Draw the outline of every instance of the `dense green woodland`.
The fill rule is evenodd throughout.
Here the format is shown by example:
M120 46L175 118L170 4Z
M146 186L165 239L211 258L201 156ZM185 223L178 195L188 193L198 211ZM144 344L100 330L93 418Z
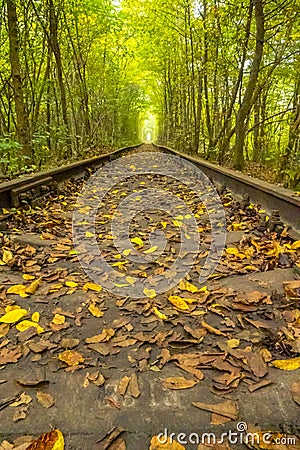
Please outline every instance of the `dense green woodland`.
M140 0L2 0L0 15L0 165L2 177L15 175L22 168L23 172L88 156L104 148L120 147L148 139L245 171L251 165L273 175L273 180L292 188L300 187L300 76L300 17L298 0Z

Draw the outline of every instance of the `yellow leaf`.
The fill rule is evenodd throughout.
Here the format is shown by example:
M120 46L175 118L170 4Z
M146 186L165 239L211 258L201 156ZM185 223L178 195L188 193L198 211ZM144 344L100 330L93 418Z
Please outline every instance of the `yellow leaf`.
M159 436L153 436L150 443L150 447L149 450L185 450L185 447L184 447L176 441L170 437L158 435Z
M210 292L207 288L207 286L204 286L197 291L199 292L203 292L201 293L209 294Z
M67 287L77 287L78 285L78 283L71 281L66 281L65 284Z
M232 223L232 226L234 231L243 230L245 227L246 226L242 223Z
M6 249L4 249L3 252L2 261L6 264L10 262L13 258L13 256L12 252Z
M39 278L34 281L32 281L32 282L26 289L26 293L33 294L35 293L39 286L40 282L42 278L41 276L40 278Z
M34 322L38 323L40 319L40 313L38 312L34 312L31 317L31 320Z
M181 222L177 220L173 220L172 222L175 227L181 227L182 226L182 222Z
M144 251L145 254L149 254L154 252L156 251L158 247L156 246L154 246L150 248L149 249Z
M18 285L11 286L7 291L7 294L17 294L21 296L23 298L28 297L28 294L26 292L26 286L18 284Z
M233 255L237 255L239 252L240 251L236 248L229 248L231 247L225 249L225 250L227 254Z
M168 298L169 301L177 308L184 311L189 310L189 307L185 300L185 299L182 298L178 296L173 295Z
M56 429L46 433L42 434L39 438L30 444L26 449L27 450L46 450L44 449L53 450L64 450L64 439L63 435L60 430Z
M293 249L296 250L296 249L300 249L300 240L296 241L291 245L292 250Z
M276 360L271 363L276 367L282 370L295 370L300 368L300 357L296 357L294 358L283 360Z
M88 309L94 317L98 317L99 318L103 316L104 314L95 304L91 304L88 308Z
M157 296L155 295L157 295L155 290L153 289L144 288L143 293L144 293L146 297L153 298Z
M102 291L102 286L99 285L94 283L88 282L89 283L85 283L84 287L83 285L83 290L87 291L90 290L98 292Z
M130 284L134 284L136 281L136 279L130 276L126 276L125 278L128 283Z
M19 308L8 312L1 317L0 318L0 322L9 324L10 323L15 323L17 322L25 316L26 316L28 312L24 309Z
M53 318L52 323L56 325L61 325L65 323L65 319L66 320L64 315L59 314L55 314Z
M128 263L128 261L119 261L117 262L112 264L111 266L114 267L119 267L123 268L124 265Z
M131 252L133 250L129 249L125 249L123 252L124 257L125 256L128 256Z
M178 284L179 289L187 291L193 293L198 292L199 290L196 286L192 284L185 280L181 280L183 281L180 281L179 286Z
M138 237L135 237L131 239L131 242L136 244L141 247L145 244L144 243L142 239Z
M227 343L228 347L233 348L237 348L240 344L240 340L238 339L231 339L227 341Z
M27 281L34 280L35 278L35 276L28 274L24 274L23 273L22 278Z
M95 236L94 234L88 231L86 233L85 231L85 235L87 238L91 238Z
M168 222L162 221L161 223L163 228L165 229L167 226Z
M66 363L70 366L75 366L79 364L79 363L83 363L85 360L84 358L79 352L70 350L67 350L62 353L58 355L58 359Z
M37 331L39 334L44 332L45 330L35 322L29 320L25 320L20 322L16 325L16 329L21 332L25 331L31 327L35 327Z
M7 305L5 308L5 312L7 313L14 310L22 308L20 306L16 305Z
M9 214L9 210L5 209L7 208L2 208L2 213L6 215L7 214Z
M157 308L157 307L154 306L153 309L154 314L160 319L163 320L168 320L167 316L159 311Z

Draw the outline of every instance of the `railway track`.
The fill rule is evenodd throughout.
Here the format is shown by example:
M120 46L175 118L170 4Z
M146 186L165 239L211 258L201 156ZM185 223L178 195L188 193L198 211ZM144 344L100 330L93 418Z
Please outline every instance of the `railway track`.
M166 147L155 145L147 146L147 151L161 151L178 156L194 164L199 168L221 189L229 189L237 199L241 200L242 204L251 203L259 204L269 219L267 225L271 231L283 223L291 228L289 232L292 238L299 239L300 227L300 198L296 196L294 192L283 188L213 164L200 158L193 157ZM88 178L90 174L107 163L131 152L136 152L140 150L143 144L120 149L113 152L46 171L0 184L0 208L16 208L39 202L50 194L57 193L60 184L68 180L83 177ZM267 219L262 215L262 223ZM3 215L0 220L7 218Z
M293 440L297 449L300 435L298 398L295 394L299 381L299 353L300 240L297 236L300 203L291 193L163 147L143 144L0 185L3 209L13 208L5 230L0 235L0 422L0 438L11 442L17 437L39 435L47 431L55 416L55 426L63 432L68 449L91 450L111 430L121 426L128 450L148 449L150 438L165 430L195 434L195 423L199 433L214 432L218 437L221 430L235 430L235 421L252 431L251 424L258 423L261 430L279 432ZM188 172L186 161L192 162L216 183L226 218L225 225L226 244L219 259L213 236L215 221L211 220L215 206L202 200L202 192L213 187L208 182L203 190L202 178ZM32 398L21 419L15 424L9 405L18 399L19 388ZM32 392L41 385L45 395L56 403L41 413L41 405ZM207 261L213 267L204 283L200 277ZM278 209L281 217L271 211L267 222L257 203L267 210ZM89 175L102 166L98 178ZM288 233L283 222L295 225ZM198 233L196 237L190 230L194 222ZM241 441L238 450L250 448Z

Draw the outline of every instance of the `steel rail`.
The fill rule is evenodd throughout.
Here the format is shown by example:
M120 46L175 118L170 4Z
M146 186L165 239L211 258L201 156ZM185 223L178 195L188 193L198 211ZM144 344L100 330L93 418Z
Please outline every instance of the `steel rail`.
M226 168L217 165L200 158L191 156L177 151L164 146L152 144L156 149L183 158L199 167L216 185L225 185L232 192L235 197L240 198L249 195L252 202L258 204L270 214L274 210L279 211L280 216L284 223L294 229L297 235L300 231L300 198L296 197L294 192ZM102 166L107 162L115 159L131 151L137 151L143 144L122 148L110 153L107 153L96 157L73 163L6 182L0 184L0 208L6 208L17 207L28 202L33 202L46 196L51 190L55 190L58 184L70 179L82 176L88 176L87 170L91 169L93 171Z

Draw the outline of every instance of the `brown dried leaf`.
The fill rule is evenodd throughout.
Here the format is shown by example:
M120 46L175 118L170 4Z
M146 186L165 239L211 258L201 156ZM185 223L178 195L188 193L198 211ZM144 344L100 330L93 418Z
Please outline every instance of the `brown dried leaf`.
M55 404L55 400L53 396L49 393L44 392L42 391L38 391L36 394L37 399L40 404L45 408L50 408Z
M106 450L112 447L109 447L114 443L125 430L126 429L124 429L120 427L115 427L110 431L102 438L98 441L96 442L99 444L97 448L100 450Z
M204 321L201 322L202 327L209 331L209 332L217 335L221 335L226 337L226 334L210 325Z
M120 381L118 387L118 391L120 395L124 396L127 390L130 380L130 378L126 376L124 376Z
M135 373L134 372L131 376L129 384L129 392L132 397L137 398L139 397L141 393L139 387L137 374Z
M185 389L190 388L196 385L198 381L196 381L182 377L169 377L162 380L164 387L168 389L174 389L176 390L181 389Z
M18 348L17 348L10 350L7 348L5 348L0 350L0 365L6 364L9 363L14 363L18 362L18 361L22 355L22 354Z
M196 407L206 411L221 415L228 418L232 420L236 420L238 416L238 406L237 402L230 400L224 401L226 402L215 404L207 404L199 402L193 402L192 404Z
M291 389L292 399L293 397L294 402L300 405L300 381L292 384Z

